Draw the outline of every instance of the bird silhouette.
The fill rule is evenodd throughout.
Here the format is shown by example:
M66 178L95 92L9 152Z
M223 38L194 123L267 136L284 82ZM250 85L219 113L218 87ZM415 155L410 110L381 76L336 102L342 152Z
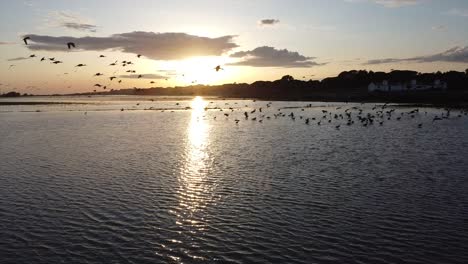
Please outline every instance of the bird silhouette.
M139 58L143 55L140 54L138 54L137 57Z
M79 64L74 67L83 67L87 65L84 64Z
M54 61L53 64L57 64L64 63L62 61Z
M41 60L41 62L45 60L45 57L42 57L44 58L41 58L40 62Z
M97 73L93 76L102 76L105 75L101 73Z
M117 78L118 77L113 76L108 78L112 81L114 81L112 80Z
M225 70L219 65L214 68L216 71L217 72L221 71L219 70Z
M101 55L98 57L103 58L107 56Z
M71 47L76 48L75 43L71 42L68 42L67 45L68 49L69 49L73 48Z
M26 37L24 37L23 40L26 46L27 44L28 46L28 40L30 40L30 37L28 36Z
M33 58L37 56L34 54L33 54L29 56L29 58Z

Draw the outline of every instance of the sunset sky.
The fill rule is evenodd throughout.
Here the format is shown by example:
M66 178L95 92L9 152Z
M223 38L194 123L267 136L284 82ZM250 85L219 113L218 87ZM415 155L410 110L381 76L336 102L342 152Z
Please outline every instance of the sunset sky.
M13 90L37 94L83 92L93 91L95 84L107 85L108 89L161 87L193 84L215 84L277 79L288 73L299 79L322 79L345 70L360 69L388 71L392 69L408 69L426 72L453 70L464 71L468 66L468 1L464 0L255 0L227 0L223 1L205 0L192 1L172 0L168 1L148 0L118 1L114 0L44 1L0 0L0 93ZM69 50L65 44L71 40L77 48ZM30 36L29 46L23 43L23 36ZM121 66L123 60L131 61L133 65ZM64 63L54 64L47 58L53 58ZM219 64L225 69L217 72L213 69ZM87 66L79 68L74 66L81 63ZM115 80L109 81L110 76L117 76ZM116 60L117 66L108 66ZM99 72L105 76L94 77ZM126 73L132 69L136 73ZM29 58L33 53L37 57Z

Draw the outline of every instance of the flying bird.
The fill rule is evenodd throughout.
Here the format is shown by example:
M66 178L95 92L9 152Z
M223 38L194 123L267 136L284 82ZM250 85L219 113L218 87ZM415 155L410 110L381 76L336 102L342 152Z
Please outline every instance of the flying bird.
M102 58L106 57L103 55L98 56L101 58Z
M53 64L57 64L64 63L62 61L54 61Z
M140 54L138 54L137 57L139 58L143 55Z
M45 60L45 57L42 57L44 58L41 58L40 62L41 60L41 62Z
M30 37L24 37L23 40L26 46L27 44L28 46L28 40L30 40Z
M73 48L71 47L76 48L75 43L71 42L68 42L67 45L68 49L69 49Z
M142 76L143 75L138 75L138 78L141 78Z
M74 67L83 67L87 65L84 64L79 64Z
M35 56L37 55L33 54L28 57L32 58L37 57Z
M50 61L54 61L56 59L54 58L49 58Z
M217 72L221 71L219 70L225 70L219 65L214 68L216 71Z
M101 87L101 85L100 84L96 84L93 86L97 87Z
M114 80L112 79L118 78L114 76L108 78L112 81Z
M101 73L97 73L93 76L102 76L105 75Z

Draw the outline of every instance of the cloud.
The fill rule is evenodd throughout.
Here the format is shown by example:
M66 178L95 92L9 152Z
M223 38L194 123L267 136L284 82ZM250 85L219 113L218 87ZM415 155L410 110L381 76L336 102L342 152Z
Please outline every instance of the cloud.
M437 31L445 31L447 30L447 26L443 25L436 25L438 26L434 26L433 25L432 30Z
M259 24L262 26L270 26L280 23L280 20L276 19L263 19L259 21Z
M273 48L274 47L263 46L250 51L241 51L231 54L230 57L235 58L241 59L241 61L229 64L230 65L241 66L264 67L284 67L289 68L298 67L307 67L323 65L313 61L314 57L307 57L302 55L297 52L292 52L285 49L281 50Z
M96 26L94 25L82 23L69 22L66 22L62 23L62 26L66 28L71 29L82 31L85 31L96 32Z
M385 7L392 8L396 8L404 6L417 5L427 0L344 0L347 2L370 2L381 5Z
M452 9L445 13L447 13L447 14L455 16L468 17L468 10L466 9L460 9L454 8Z
M369 60L365 63L367 64L372 65L382 64L395 63L405 61L405 59L397 59L391 58L388 58L384 59L375 59Z
M129 53L140 54L148 58L156 60L174 60L197 56L218 56L239 46L232 42L235 36L224 36L217 38L202 37L183 33L160 33L136 31L127 33L115 34L108 37L59 37L29 34L31 44L26 47L32 50L63 51L68 50L66 42L74 42L78 50L98 51L109 50L117 50Z
M8 42L0 41L0 45L11 45L16 43L13 42Z
M159 72L163 73L168 76L175 76L177 75L177 71L175 70L157 70L157 72Z
M78 14L66 11L52 11L47 15L46 22L49 26L56 27L60 27L73 30L80 31L92 32L96 32L97 26L89 19L82 17Z
M36 5L31 1L24 1L23 3L25 6L32 7Z
M165 76L156 74L141 74L142 76L141 78L137 78L139 77L139 74L131 74L127 75L120 75L119 78L132 79L166 79L169 77Z
M26 60L30 58L28 57L16 57L14 58L9 59L6 61L17 61Z
M366 64L384 64L388 63L409 62L421 63L436 62L443 62L464 63L468 63L468 45L463 47L455 47L440 53L435 54L426 56L422 56L409 58L397 59L399 58L389 58L385 59L369 60Z

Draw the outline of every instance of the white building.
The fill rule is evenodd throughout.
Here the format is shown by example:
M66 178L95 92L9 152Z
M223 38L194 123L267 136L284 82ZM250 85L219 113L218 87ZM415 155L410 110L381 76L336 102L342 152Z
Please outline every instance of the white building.
M407 83L398 83L390 84L385 80L381 83L370 83L368 86L368 92L396 92L417 91L421 91L434 89L443 90L447 90L447 84L444 82L439 81L441 80L436 80L433 84L427 85L429 84L418 84L416 80L412 80L411 82Z

